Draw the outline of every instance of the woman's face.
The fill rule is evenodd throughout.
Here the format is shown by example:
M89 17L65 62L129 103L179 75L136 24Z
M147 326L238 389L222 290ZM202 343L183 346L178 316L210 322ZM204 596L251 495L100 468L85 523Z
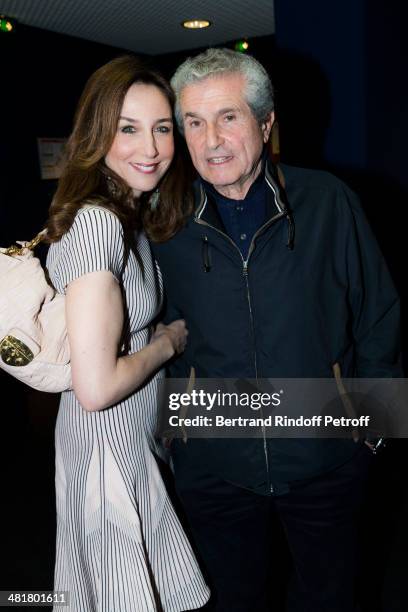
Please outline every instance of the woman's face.
M153 190L170 165L174 154L173 124L171 107L164 93L155 85L139 83L135 83L130 88L125 97L119 121L117 132L111 147L105 158L106 165L122 178L132 189L136 198L144 192Z

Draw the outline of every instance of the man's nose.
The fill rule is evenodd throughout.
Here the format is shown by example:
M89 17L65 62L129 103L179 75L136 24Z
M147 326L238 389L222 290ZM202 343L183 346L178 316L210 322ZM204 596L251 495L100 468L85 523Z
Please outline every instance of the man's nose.
M207 127L206 133L207 147L211 149L215 149L223 143L223 139L221 131L217 125L208 124Z

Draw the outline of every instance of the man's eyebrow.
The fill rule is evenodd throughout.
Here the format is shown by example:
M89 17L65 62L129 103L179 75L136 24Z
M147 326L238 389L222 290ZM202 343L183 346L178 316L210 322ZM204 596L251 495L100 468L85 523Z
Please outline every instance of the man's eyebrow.
M215 113L219 116L220 115L231 112L240 112L240 111L239 107L238 107L232 106L234 107L226 107L219 110ZM184 118L185 117L201 118L199 114L189 111L184 114Z
M237 107L232 106L234 107L226 107L221 109L216 113L219 115L220 115L231 112L240 112L240 109Z
M119 120L129 121L127 122L134 123L139 123L140 121L136 119L131 118L129 117L121 116L120 115ZM173 123L173 121L172 117L166 117L164 118L160 118L155 121L155 123L158 123L169 122Z

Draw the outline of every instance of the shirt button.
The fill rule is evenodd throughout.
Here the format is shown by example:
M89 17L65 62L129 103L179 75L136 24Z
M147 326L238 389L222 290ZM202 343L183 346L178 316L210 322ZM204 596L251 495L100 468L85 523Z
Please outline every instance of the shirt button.
M237 205L236 207L236 211L240 212L243 211L243 206L241 205Z
M246 233L242 233L240 236L240 239L244 241L244 239L245 241L247 237Z

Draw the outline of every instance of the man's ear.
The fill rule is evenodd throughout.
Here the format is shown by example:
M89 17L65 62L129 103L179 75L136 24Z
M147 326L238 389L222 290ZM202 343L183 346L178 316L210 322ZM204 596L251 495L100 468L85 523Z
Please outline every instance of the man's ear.
M261 128L262 132L263 140L265 144L268 142L273 124L275 120L275 116L274 112L271 112L265 121L262 123Z

